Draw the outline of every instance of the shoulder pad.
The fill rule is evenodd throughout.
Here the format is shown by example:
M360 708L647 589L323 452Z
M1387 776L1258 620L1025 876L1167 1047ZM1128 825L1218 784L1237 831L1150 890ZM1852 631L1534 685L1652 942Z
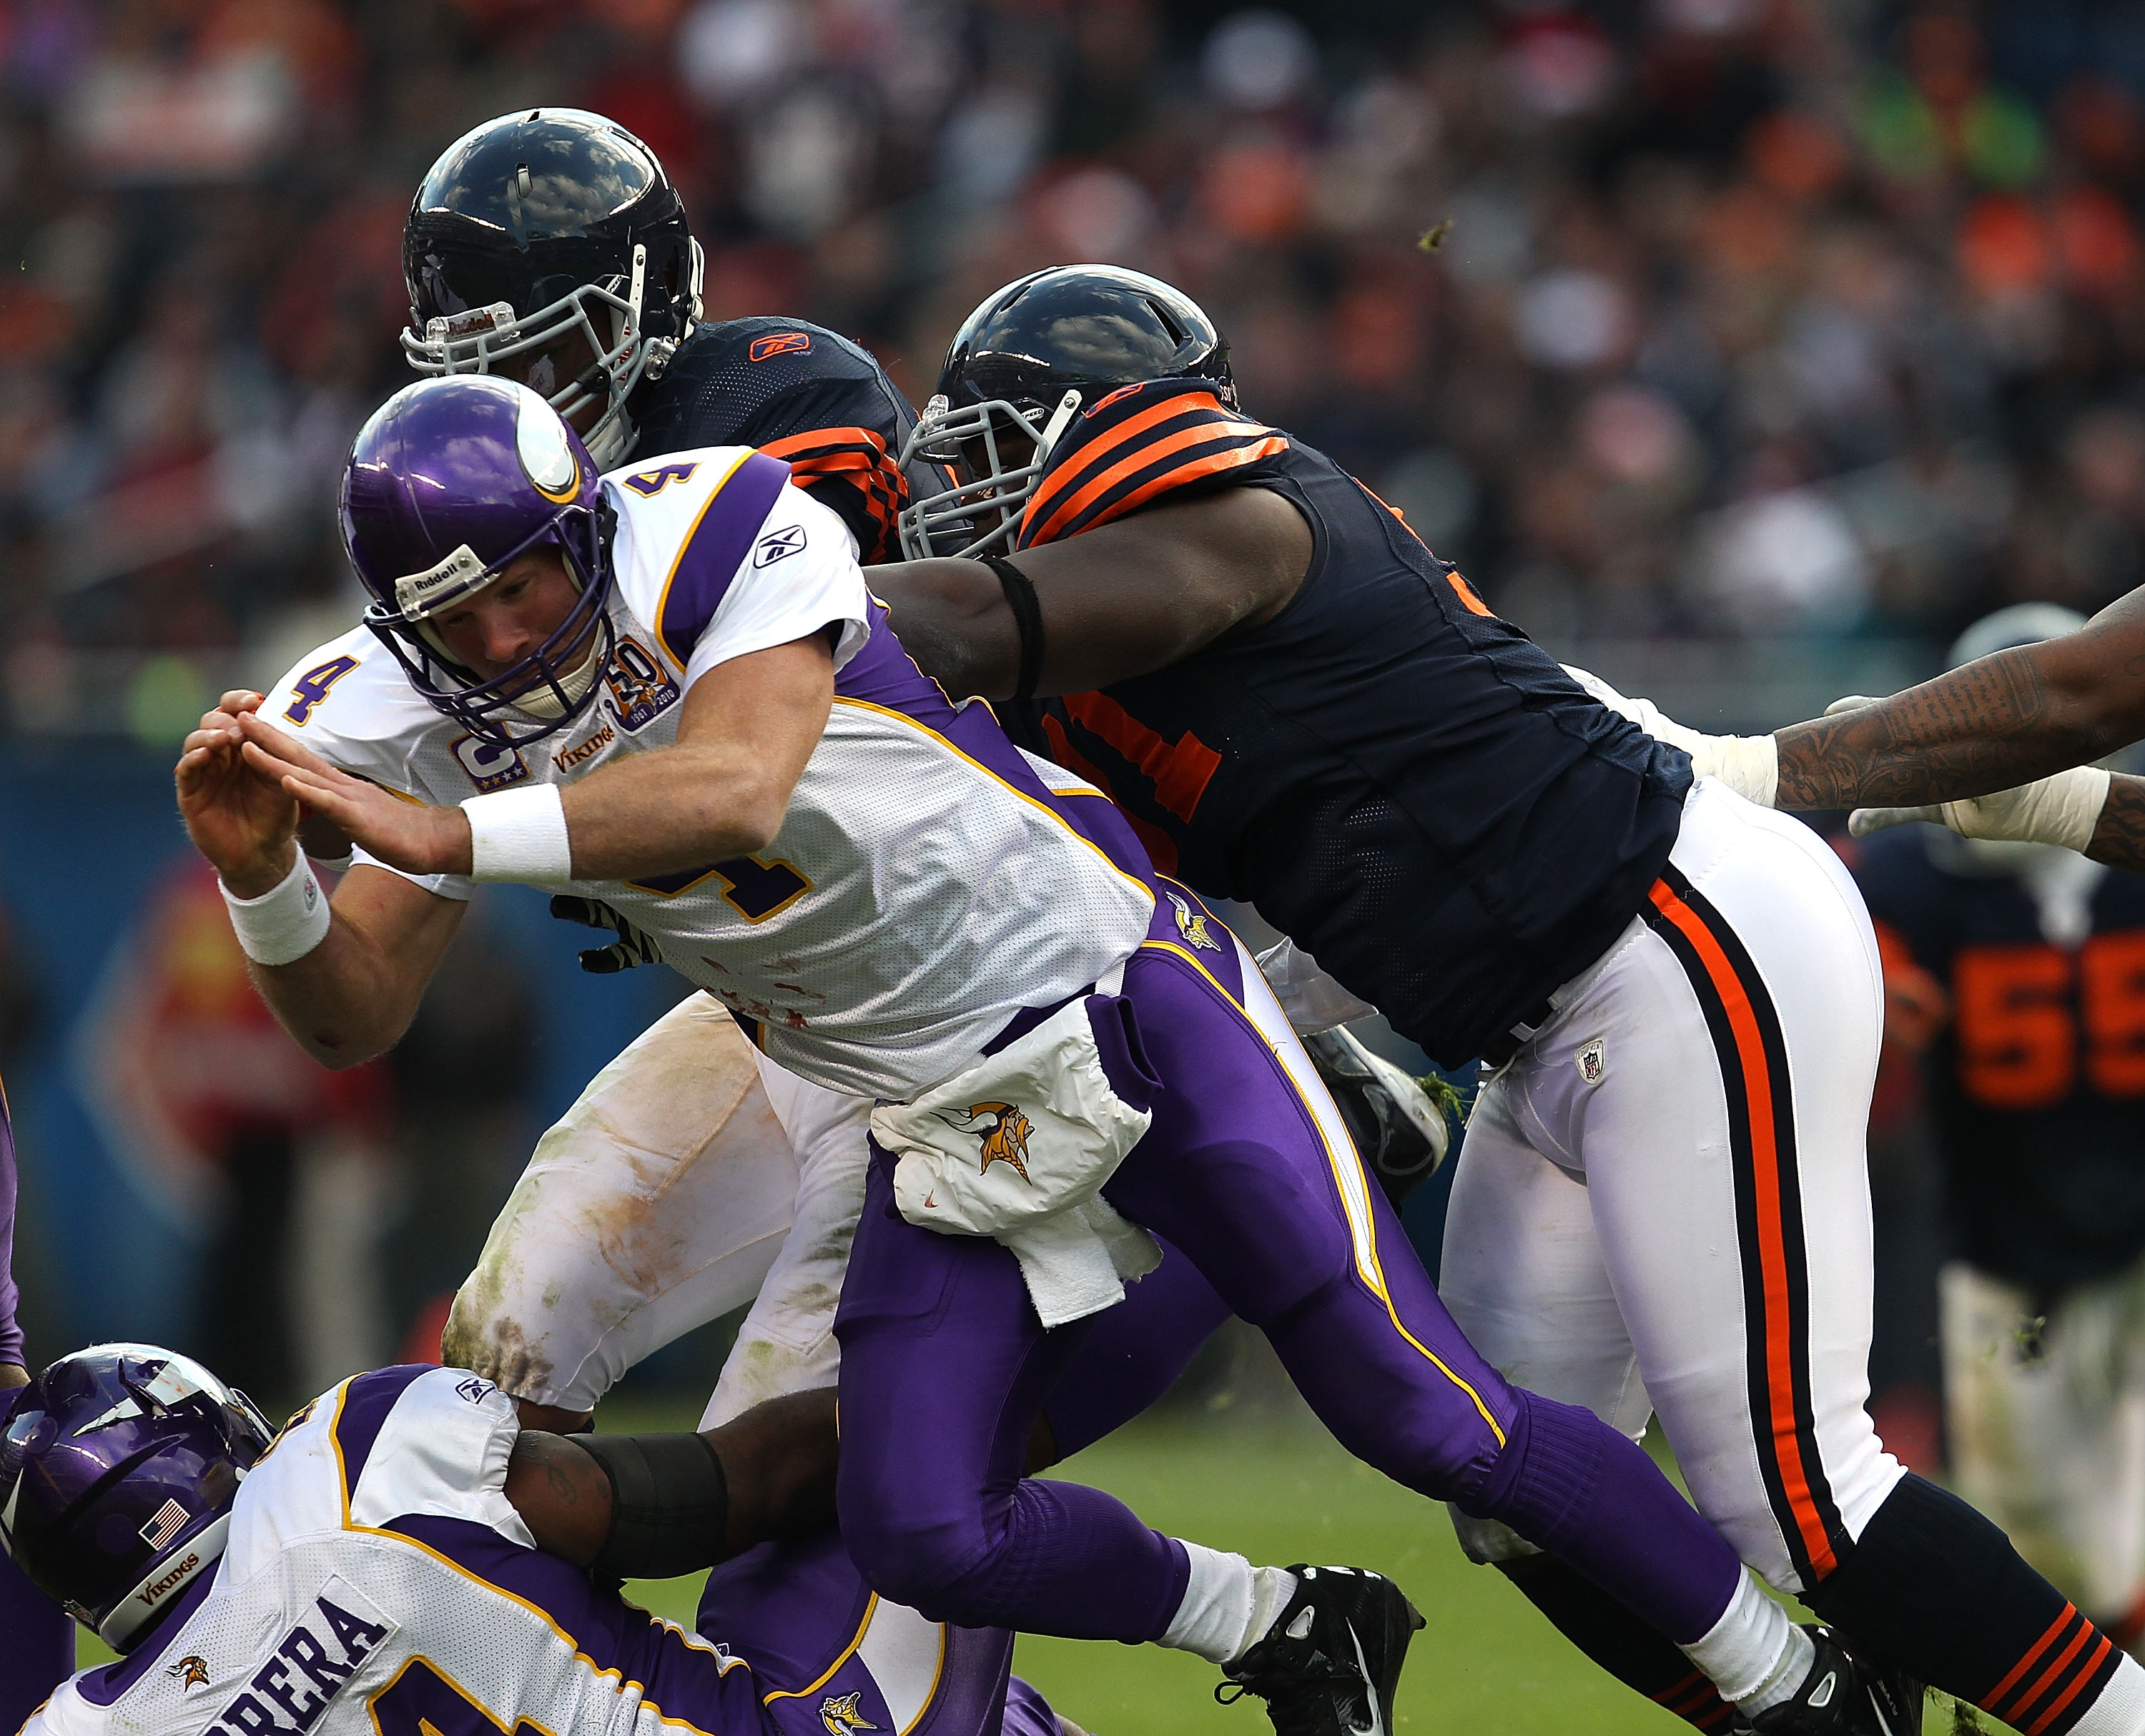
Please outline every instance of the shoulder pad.
M1135 510L1168 491L1201 483L1282 454L1290 445L1285 434L1244 418L1222 403L1211 381L1187 378L1149 381L1119 388L1077 414L1053 447L1023 515L1016 547L1025 548L1066 538Z

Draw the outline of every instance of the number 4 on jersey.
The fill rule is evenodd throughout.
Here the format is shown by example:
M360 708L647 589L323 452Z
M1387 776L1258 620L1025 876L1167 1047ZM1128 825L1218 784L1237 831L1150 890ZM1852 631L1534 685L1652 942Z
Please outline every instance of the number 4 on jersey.
M777 914L812 889L812 883L789 863L779 860L770 862L748 856L674 873L630 881L628 884L667 897L674 897L714 874L724 883L723 898L749 921L757 923Z
M307 723L313 709L327 698L333 685L359 666L360 659L342 654L306 671L292 684L293 702L285 711L285 719L301 727Z

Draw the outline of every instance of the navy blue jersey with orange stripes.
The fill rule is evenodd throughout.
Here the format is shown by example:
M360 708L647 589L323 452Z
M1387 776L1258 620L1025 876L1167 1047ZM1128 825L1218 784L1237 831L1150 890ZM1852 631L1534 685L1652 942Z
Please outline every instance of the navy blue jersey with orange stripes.
M1272 621L1223 637L1169 668L1094 692L1008 710L1028 746L1102 783L1133 821L1159 866L1207 894L1247 900L1441 1062L1462 1063L1601 953L1640 910L1675 839L1689 760L1599 704L1518 629L1489 613L1468 584L1367 490L1322 454L1226 409L1206 380L1170 380L1117 390L1077 418L1055 449L1022 522L1019 547L1059 540L1162 500L1231 485L1268 487L1293 504L1311 528L1315 553L1301 589Z
M2051 946L2043 937L2033 896L2015 875L1988 872L1948 832L1914 826L1879 834L1863 845L1855 872L1877 926L1889 972L1907 959L1937 977L1951 997L1952 1019L1925 1056L1925 1091L1944 1169L1948 1206L1961 1254L1978 1266L2016 1282L2055 1290L2119 1271L2145 1252L2145 877L2110 871L2091 889L2091 933L2076 950Z
M633 400L638 438L628 465L675 451L716 445L752 445L786 461L798 483L842 516L856 540L862 564L900 560L896 521L911 492L896 460L917 418L913 410L870 354L847 339L810 323L769 316L700 324L658 380L642 387ZM947 485L934 477L925 492Z

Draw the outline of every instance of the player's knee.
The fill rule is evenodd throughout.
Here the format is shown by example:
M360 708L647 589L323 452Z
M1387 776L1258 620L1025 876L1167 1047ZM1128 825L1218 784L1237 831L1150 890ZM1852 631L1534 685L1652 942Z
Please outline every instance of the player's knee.
M841 1505L842 1532L848 1550L865 1581L883 1599L913 1608L929 1619L968 1625L989 1625L964 1619L972 1595L963 1596L964 1583L971 1577L979 1554L988 1554L977 1524L874 1505L859 1510L856 1503L844 1498Z
M1466 1557L1476 1564L1496 1564L1542 1553L1501 1520L1476 1517L1448 1503L1448 1508L1460 1545Z

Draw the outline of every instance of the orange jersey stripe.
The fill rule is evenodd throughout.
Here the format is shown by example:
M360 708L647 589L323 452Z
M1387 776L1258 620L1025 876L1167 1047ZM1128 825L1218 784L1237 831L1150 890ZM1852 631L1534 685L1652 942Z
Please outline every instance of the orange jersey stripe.
M2007 1710L2014 1716L2021 1716L2042 1696L2050 1691L2061 1679L2066 1667L2095 1632L2091 1624L2080 1616L2078 1621L2078 1630L2058 1655L2027 1685L2016 1691Z
M1838 1564L1812 1493L1799 1437L1794 1392L1794 1347L1789 1335L1790 1301L1780 1193L1779 1133L1774 1117L1773 1083L1759 1027L1747 992L1713 933L1663 880L1656 880L1648 895L1657 909L1681 932L1698 954L1726 1011L1743 1075L1750 1129L1759 1261L1766 1317L1764 1351L1770 1417L1767 1420L1785 1493L1814 1570L1821 1579Z
M1212 394L1195 394L1167 398L1132 416L1078 452L1060 474L1046 479L1023 514L1023 540L1024 545L1047 540L1056 532L1055 522L1092 497L1094 484L1076 484L1076 477L1093 475L1098 463L1113 473L1119 468L1111 459L1155 427L1183 415L1212 412L1201 424L1208 438L1269 433L1262 425L1247 423L1224 410ZM1040 526L1029 535L1029 526Z
M2103 1634L2094 1650L2075 1674L2070 1686L2031 1724L2026 1727L2025 1736L2039 1736L2053 1721L2058 1718L2093 1677L2112 1649L2111 1640Z
M2049 1628L1988 1694L1985 1703L1991 1709L2025 1674L2078 1614L2075 1605L2067 1602L2063 1610Z
M1117 485L1175 452L1226 438L1244 439L1265 435L1256 449L1240 449L1245 454L1221 465L1195 465L1166 474L1154 480L1134 498L1142 500L1157 490L1217 469L1286 450L1286 440L1255 424L1202 422L1137 449L1096 475L1083 464L1080 470L1092 477L1068 498L1048 505L1040 497L1031 503L1022 529L1023 547L1052 540L1095 500ZM1035 520L1039 510L1048 514L1031 535L1026 523ZM1134 502L1118 503L1111 515L1118 515Z

